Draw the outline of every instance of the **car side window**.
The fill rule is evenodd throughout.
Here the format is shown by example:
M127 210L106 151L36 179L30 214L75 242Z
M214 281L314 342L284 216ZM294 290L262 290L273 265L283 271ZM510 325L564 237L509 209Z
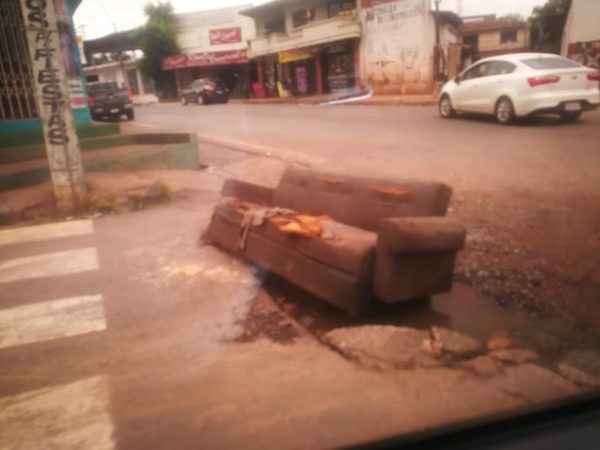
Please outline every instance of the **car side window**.
M461 81L465 81L470 80L477 77L477 75L479 72L479 65L477 65L468 70L460 76Z
M466 71L461 77L461 81L465 81L474 79L482 77L489 75L490 66L490 62L484 62L477 65Z
M515 65L509 62L505 61L493 61L490 68L489 75L503 75L512 73L516 69Z

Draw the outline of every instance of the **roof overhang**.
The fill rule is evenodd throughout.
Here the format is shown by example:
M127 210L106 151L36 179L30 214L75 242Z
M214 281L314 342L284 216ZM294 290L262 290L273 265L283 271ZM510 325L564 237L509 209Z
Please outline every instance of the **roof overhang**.
M272 12L284 12L283 4L285 3L285 0L272 0L272 1L246 9L240 11L239 14L254 18L258 16Z
M96 39L84 41L84 50L85 54L106 53L122 51L131 51L139 49L137 38L139 32L139 28L136 29L114 33Z

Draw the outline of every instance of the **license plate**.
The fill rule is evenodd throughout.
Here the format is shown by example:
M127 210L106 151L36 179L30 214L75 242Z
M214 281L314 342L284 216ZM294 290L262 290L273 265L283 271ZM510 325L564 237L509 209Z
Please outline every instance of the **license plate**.
M578 102L567 102L569 103L565 103L564 108L565 111L577 111L581 110L581 104Z
M118 113L119 111L119 109L117 108L112 108L114 109L110 109L110 113Z
M216 93L218 94L222 94L223 92L224 91L217 90Z

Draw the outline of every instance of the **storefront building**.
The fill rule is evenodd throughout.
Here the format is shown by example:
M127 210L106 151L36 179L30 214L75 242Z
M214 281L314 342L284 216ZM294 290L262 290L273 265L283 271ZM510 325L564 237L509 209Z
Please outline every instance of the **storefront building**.
M11 132L39 130L43 127L36 110L35 87L25 31L22 10L22 0L0 0L0 132ZM73 116L77 125L91 124L91 116L87 104L79 51L73 27L72 16L81 0L53 0L58 24L62 60L68 80Z
M250 41L249 55L252 60L252 90L255 97L300 96L348 92L361 84L359 57L361 33L356 1L352 0L305 0L287 1L279 0L245 10L241 13L253 18L256 25L256 38Z
M227 85L234 96L247 97L250 93L250 67L247 49L247 41L254 38L254 23L252 19L239 14L240 10L247 9L249 5L245 6L174 15L178 44L181 50L180 54L166 57L163 62L163 70L174 72L178 93L189 85L193 80L201 78L214 78L219 79Z

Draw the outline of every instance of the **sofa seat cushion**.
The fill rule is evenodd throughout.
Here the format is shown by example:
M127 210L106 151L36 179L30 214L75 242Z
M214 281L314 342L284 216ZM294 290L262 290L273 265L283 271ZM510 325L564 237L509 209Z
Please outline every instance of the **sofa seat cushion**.
M309 237L289 235L278 230L277 226L268 219L262 226L251 226L248 240L252 238L252 234L257 234L261 236L286 247L291 248L303 255L351 275L360 277L371 276L373 272L377 234L372 232L349 226L333 220L327 220L325 225L332 234L332 238L324 239L320 237ZM233 225L240 227L243 219L243 212L226 203L219 203L215 209L214 214L223 220ZM265 207L254 204L250 207Z

